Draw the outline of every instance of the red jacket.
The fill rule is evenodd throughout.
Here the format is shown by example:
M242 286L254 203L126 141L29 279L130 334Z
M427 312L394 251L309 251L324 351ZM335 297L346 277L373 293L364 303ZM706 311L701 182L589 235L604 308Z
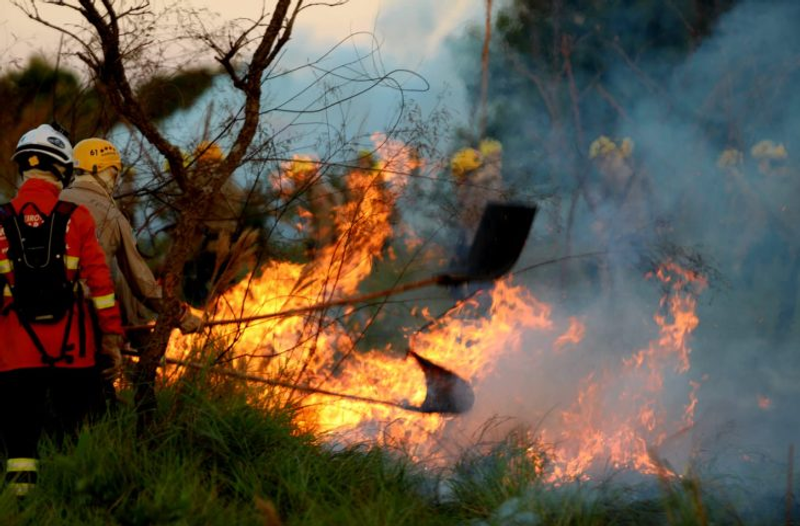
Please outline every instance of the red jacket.
M120 315L114 296L111 275L103 252L96 237L95 224L88 210L80 205L72 214L67 225L65 263L67 267L67 277L71 282L76 276L88 286L101 333L122 334ZM5 310L12 300L10 290L7 285L3 290L2 310L0 316L0 372L24 368L46 367L32 339L20 323L14 310ZM86 302L75 301L72 321L67 342L74 346L70 354L73 358L73 362L58 361L55 366L69 368L90 367L94 365L97 346L88 297ZM12 202L15 212L26 211L26 203L33 203L45 214L51 213L58 199L59 189L56 185L37 179L27 179ZM54 324L31 324L47 353L54 357L59 355L69 316ZM0 225L0 271L10 284L14 283L13 266L7 255L9 246L4 230ZM78 321L84 319L85 350L80 352L80 330ZM38 218L31 206L32 214L25 214L26 224L34 224ZM78 309L84 309L80 317Z

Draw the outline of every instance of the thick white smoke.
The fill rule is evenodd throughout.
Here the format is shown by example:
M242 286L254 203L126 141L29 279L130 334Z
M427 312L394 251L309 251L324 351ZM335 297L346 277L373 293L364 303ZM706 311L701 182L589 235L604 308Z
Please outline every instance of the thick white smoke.
M603 249L610 253L596 262L571 262L519 276L537 296L553 304L554 333L531 332L524 338L521 352L507 354L481 389L474 413L455 427L454 436L471 435L490 415L509 416L538 428L558 427L558 414L574 402L581 379L594 371L598 377L657 336L653 315L660 312L658 281L643 278L650 264L671 256L689 267L705 270L711 286L698 296L699 325L689 340L691 367L685 374L668 373L660 401L669 415L680 416L694 393L698 398L693 427L659 451L680 471L690 465L720 474L745 475L761 489L785 490L787 449L800 439L800 416L795 406L800 394L799 309L795 309L800 281L800 245L795 226L800 218L800 36L800 3L790 1L741 2L718 21L711 34L680 64L665 62L667 81L647 88L637 99L625 99L625 116L609 126L587 118L586 136L591 140L605 134L617 143L627 136L635 146L627 162L643 186L639 195L635 186L620 200L597 198L594 210L582 199L574 214L571 254ZM563 253L570 194L566 191L559 199L544 203L560 221L541 214L520 266ZM608 92L625 92L627 85L643 81L636 74L657 70L660 65L618 62L606 78ZM572 315L586 322L584 341L568 353L552 353L553 338L566 328ZM532 143L530 156L505 161L516 166L527 165L532 175L548 171L554 165ZM518 176L514 183L521 193L543 187L542 181ZM598 187L601 174L596 164L587 176L588 193ZM516 114L534 128L544 121L526 109Z

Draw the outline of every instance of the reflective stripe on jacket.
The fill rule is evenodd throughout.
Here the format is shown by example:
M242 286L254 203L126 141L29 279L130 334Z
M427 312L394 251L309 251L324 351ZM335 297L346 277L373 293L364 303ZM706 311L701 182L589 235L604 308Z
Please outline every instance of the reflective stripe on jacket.
M74 304L67 345L73 358L72 363L58 362L55 366L72 368L93 366L95 362L96 345L88 302L93 302L100 328L103 333L122 334L119 309L115 301L110 272L102 250L97 240L94 222L88 210L79 206L73 213L67 225L65 264L67 268L67 277L71 282L77 277L86 283L90 292L87 302ZM12 302L10 291L5 287L0 318L0 371L5 371L26 368L44 367L41 356L31 338L20 323L14 310L8 308ZM59 188L54 184L38 179L29 179L24 182L11 204L18 213L28 203L32 203L44 214L51 214L58 200ZM30 324L49 355L59 356L69 316L57 322L52 324ZM0 269L9 283L14 284L13 266L8 259L8 240L0 226ZM80 328L78 322L84 320L85 350L80 353Z

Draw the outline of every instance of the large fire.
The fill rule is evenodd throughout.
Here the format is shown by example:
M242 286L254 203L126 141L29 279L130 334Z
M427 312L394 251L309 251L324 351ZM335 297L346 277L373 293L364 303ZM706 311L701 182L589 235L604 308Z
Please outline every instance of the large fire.
M660 280L666 292L652 317L654 336L648 345L586 375L574 388L572 398L536 428L546 442L552 443L552 479L559 480L587 477L595 467L628 468L650 473L660 470L656 456L660 446L692 425L699 384L684 378L690 366L689 337L698 324L695 297L706 285L701 277L668 260L650 278ZM261 320L239 325L219 325L199 337L174 336L168 356L185 360L199 344L216 351L215 362L228 368L288 383L375 399L418 405L426 398L426 380L417 363L402 350L388 346L365 351L357 348L357 337L345 321L357 311L355 306ZM335 240L316 251L308 264L272 261L227 292L213 311L216 319L244 318L305 307L357 294L394 233L391 219L395 202L403 191L402 176L420 162L403 145L375 135L380 160L371 168L353 169L346 180L350 198L334 207ZM564 324L553 319L553 307L537 299L529 289L508 277L466 300L422 332L411 333L406 342L417 353L470 381L480 404L482 385L500 360L522 353L526 338L535 333L548 343L544 352L566 357L588 343L586 318L572 315ZM301 402L301 423L340 441L357 442L367 440L403 445L415 455L429 455L445 432L449 422L462 417L412 412L401 407L267 386L270 396ZM681 380L686 387L686 400L679 415L662 397L666 378ZM298 164L313 167L314 161L306 158L285 171L296 169ZM419 240L404 240L415 247ZM537 354L529 363L536 368Z

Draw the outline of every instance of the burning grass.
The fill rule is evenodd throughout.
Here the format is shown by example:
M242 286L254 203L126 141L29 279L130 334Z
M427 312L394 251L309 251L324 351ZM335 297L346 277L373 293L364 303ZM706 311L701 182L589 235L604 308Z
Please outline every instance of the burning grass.
M396 203L406 189L402 175L418 168L418 160L402 146L375 137L380 158L370 167L360 167L346 173L347 198L331 205L333 223L323 242L302 262L272 260L225 293L211 310L216 321L257 318L287 311L294 313L247 323L214 326L199 336L173 338L167 357L176 360L195 359L274 381L262 395L278 398L286 405L301 404L296 423L337 443L354 444L371 441L381 445L402 447L417 459L452 461L451 439L459 433L470 434L490 417L508 412L528 422L539 420L551 407L535 402L546 397L548 385L563 386L557 393L548 393L559 408L543 421L542 436L554 445L552 480L589 479L595 469L606 465L654 474L659 472L648 451L661 447L693 425L701 382L690 376L691 335L700 322L696 310L698 296L707 285L705 275L675 259L663 258L637 284L650 280L650 289L661 289L661 298L635 299L651 313L639 329L645 341L626 342L613 354L607 349L594 353L598 323L584 312L566 312L564 306L545 302L519 278L504 277L472 295L450 290L454 306L441 317L431 315L430 305L405 297L399 308L421 313L427 330L415 332L385 316L384 303L367 318L357 304L299 312L357 294L380 265L411 265L395 260L400 246L422 246L415 236L398 227ZM445 414L410 412L403 408L423 406L430 391L427 376L405 350L409 349L467 381L475 391L476 407L463 423ZM303 188L323 184L314 160L292 162L275 180ZM374 324L407 336L379 345L365 345L362 336ZM597 316L609 331L619 330L625 323L604 312ZM500 363L511 363L520 381L507 382L497 370ZM553 374L536 385L524 376L550 369ZM405 281L400 270L391 274L394 286ZM523 387L515 393L510 390L513 382ZM393 402L372 404L367 399ZM483 387L495 381L499 388ZM621 301L608 292L610 301ZM333 392L351 396L329 396Z
M476 415L467 417L466 433L510 405L482 401L482 394L491 397L492 388L481 388L486 379L504 380L494 369L506 359L521 361L520 368L535 372L547 366L556 367L558 374L575 380L574 392L561 393L569 402L544 421L540 434L555 445L552 481L590 478L593 470L609 464L616 469L631 469L653 474L658 472L649 450L660 448L693 426L699 384L686 375L690 367L690 336L697 326L696 297L706 285L702 277L668 260L652 275L666 290L651 319L649 340L643 346L625 351L601 368L589 357L575 353L584 348L591 349L585 317L570 316L562 323L555 317L553 306L538 299L528 288L507 278L465 300L441 319L432 319L427 331L411 335L408 345L434 363L443 364L477 388L478 404ZM415 361L389 347L367 350L357 349L354 338L332 314L305 316L289 316L242 328L231 344L209 338L196 359L261 376L281 385L262 394L282 399L285 404L301 403L297 421L306 429L329 437L330 441L353 444L368 441L405 448L417 459L452 456L446 445L462 422L446 415L412 413L396 406L368 403L361 399L333 397L290 388L295 385L418 406L426 396L426 380ZM265 274L251 285L252 302L241 304L258 311L264 303L255 296L279 297L270 287L281 287L280 282ZM680 405L665 399L665 382L684 386L685 401ZM180 357L192 356L191 348L174 346L173 351ZM532 422L542 407L533 406L528 415L515 415ZM292 307L304 299L285 294ZM537 352L524 351L533 337ZM584 374L573 364L583 356ZM183 344L197 345L198 339L186 339ZM550 378L545 381L557 385L563 382Z

